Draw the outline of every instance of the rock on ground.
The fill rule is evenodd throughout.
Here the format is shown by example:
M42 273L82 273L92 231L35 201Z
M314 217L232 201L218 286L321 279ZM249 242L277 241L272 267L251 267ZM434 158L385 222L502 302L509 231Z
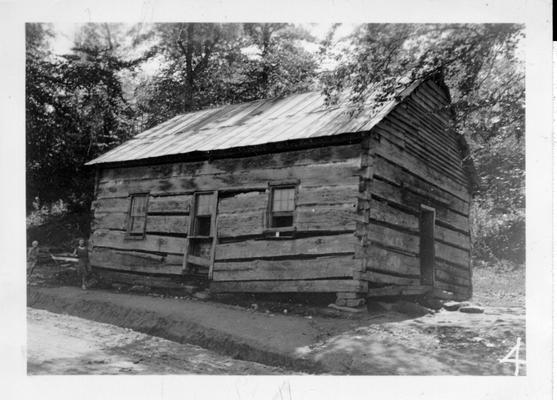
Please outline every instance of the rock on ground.
M462 303L460 302L452 301L448 301L443 304L443 308L448 311L458 311L458 310L462 305Z
M485 312L483 311L485 310L481 307L477 305L471 305L473 304L469 305L463 306L459 308L459 311L464 313L477 314Z

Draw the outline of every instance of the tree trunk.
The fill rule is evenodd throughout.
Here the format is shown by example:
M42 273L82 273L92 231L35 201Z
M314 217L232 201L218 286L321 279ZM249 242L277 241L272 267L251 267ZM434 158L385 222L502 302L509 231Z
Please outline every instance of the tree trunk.
M192 111L193 106L193 90L194 86L193 65L193 46L194 24L188 24L187 27L186 45L185 49L186 67L185 88L184 99L184 112Z
M266 58L269 52L271 35L271 28L269 24L263 24L261 30L262 28L262 52L263 66L261 76L261 87L265 95L269 94L268 93L269 82L270 68L267 62Z

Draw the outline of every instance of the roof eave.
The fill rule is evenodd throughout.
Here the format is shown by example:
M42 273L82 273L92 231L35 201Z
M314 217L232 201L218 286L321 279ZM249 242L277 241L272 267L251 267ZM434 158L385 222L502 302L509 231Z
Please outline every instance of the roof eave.
M224 149L187 152L147 158L129 160L105 162L95 162L96 159L84 164L89 167L104 168L109 168L127 166L127 167L152 164L160 164L172 162L196 161L227 158L235 158L261 154L275 153L296 150L302 150L317 147L346 144L358 143L369 130L363 131L349 132L333 135L317 137L297 139L246 146L235 147Z

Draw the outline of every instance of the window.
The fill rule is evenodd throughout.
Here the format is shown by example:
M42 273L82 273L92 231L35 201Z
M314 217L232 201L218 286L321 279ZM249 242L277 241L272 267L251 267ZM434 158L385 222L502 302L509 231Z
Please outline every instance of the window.
M144 237L146 220L148 198L148 194L135 194L131 196L131 202L130 206L127 230L128 235L134 237Z
M295 186L282 186L280 187L272 187L270 193L270 199L269 222L268 226L271 228L284 228L293 227L294 223L295 197Z
M193 201L192 210L190 214L190 225L188 235L186 241L186 247L184 257L184 269L190 273L198 273L200 268L209 268L208 275L211 277L216 241L216 228L215 224L216 218L216 210L218 195L217 191L209 192L195 193Z
M214 197L213 193L209 193L205 194L197 194L196 198L195 207L195 212L194 229L193 236L212 236L211 231L212 223L213 205Z

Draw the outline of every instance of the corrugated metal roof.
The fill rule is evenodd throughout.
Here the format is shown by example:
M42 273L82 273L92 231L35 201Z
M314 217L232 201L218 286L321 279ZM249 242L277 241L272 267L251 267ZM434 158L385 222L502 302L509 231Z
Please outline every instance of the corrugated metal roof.
M359 111L354 115L354 106L346 98L335 105L327 107L324 103L324 96L318 92L298 94L287 97L256 101L242 104L230 105L179 115L138 135L86 164L87 165L130 161L171 155L184 154L197 151L210 151L227 149L300 139L331 136L346 133L368 131L388 114L400 101L414 90L422 81L416 81L391 101L378 110L372 102L367 101Z

